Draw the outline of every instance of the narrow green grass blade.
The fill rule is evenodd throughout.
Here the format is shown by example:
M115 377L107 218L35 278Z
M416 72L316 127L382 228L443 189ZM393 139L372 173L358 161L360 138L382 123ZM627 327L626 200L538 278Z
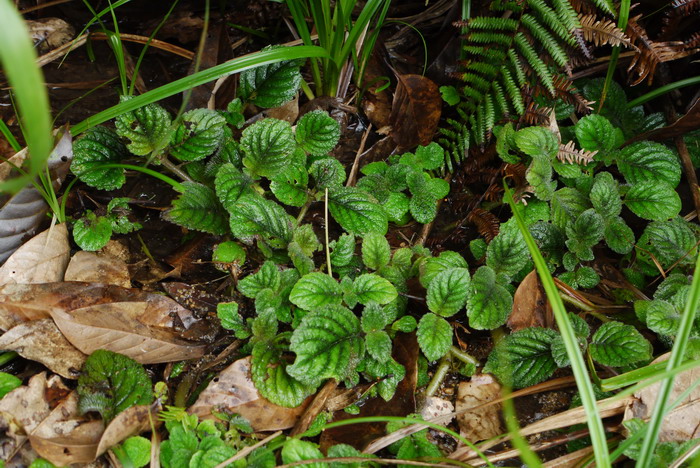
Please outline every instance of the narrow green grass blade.
M596 466L600 468L606 468L611 466L605 433L601 418L597 410L595 395L585 363L564 305L544 259L526 225L520 211L521 207L514 202L511 189L505 185L506 192L505 197L508 202L530 252L550 303L567 352L586 415L596 461Z
M286 48L262 51L235 59L177 80L109 108L75 125L71 130L74 136L83 132L89 128L114 118L122 114L179 93L183 91L217 79L222 76L243 71L258 66L278 62L278 61L312 57L328 57L328 53L323 49L317 46L297 46Z
M31 41L29 32L24 21L10 0L0 0L0 16L2 23L0 30L0 60L9 83L12 88L22 124L25 139L31 155L28 162L29 172L28 177L33 177L43 168L52 149L51 119L48 95L41 71L36 64L37 56ZM0 191L20 188L26 183L25 176L19 180L0 183Z
M0 119L0 132L5 138L15 152L19 152L22 148L22 147L11 132L9 128L4 121L5 120Z
M645 103L669 92L678 89L700 83L700 76L697 76L673 82L655 89L627 103L627 108L632 108Z

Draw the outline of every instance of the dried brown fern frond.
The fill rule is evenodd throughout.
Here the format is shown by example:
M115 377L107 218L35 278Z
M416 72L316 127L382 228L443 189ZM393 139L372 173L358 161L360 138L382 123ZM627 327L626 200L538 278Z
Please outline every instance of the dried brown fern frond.
M579 15L579 19L581 26L581 31L585 40L597 46L605 45L618 46L623 45L627 47L636 48L631 42L630 38L612 21L608 19L598 19L597 15L592 14L586 15Z
M476 226L479 233L482 236L489 242L499 233L500 225L500 219L492 213L480 208L474 207L466 219Z
M555 90L555 97L560 99L569 104L574 105L578 113L586 114L592 110L593 101L587 101L575 86L571 80L566 77L559 75L554 78L553 82ZM534 91L535 96L550 96L549 92L540 86L538 86Z
M527 104L524 112L520 118L520 122L529 125L543 125L549 121L549 116L552 110L550 107L540 106L533 100L530 100Z
M677 37L678 32L684 29L683 25L691 24L698 21L697 14L700 13L700 0L674 0L671 4L669 9L665 11L662 21L663 25L659 37L663 39Z
M566 145L560 144L559 151L556 158L563 162L573 164L588 164L593 162L593 158L599 151L593 151L593 152L581 149L582 150L576 149L573 141L569 141Z
M500 201L502 198L502 194L504 190L500 183L494 183L489 186L483 194L484 200L491 201Z

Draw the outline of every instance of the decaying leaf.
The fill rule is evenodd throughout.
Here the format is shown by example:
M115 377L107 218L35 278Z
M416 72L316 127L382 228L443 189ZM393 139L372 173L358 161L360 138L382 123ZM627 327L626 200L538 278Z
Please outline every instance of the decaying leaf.
M78 408L78 397L76 392L71 392L29 435L30 442L35 451L41 456L58 466L63 466L78 463L89 463L95 459L97 446L104 431L104 424L102 420L89 420L85 417L79 415Z
M136 319L144 314L148 306L147 302L115 302L66 311L54 308L49 312L62 333L76 348L88 355L100 348L123 354L143 364L150 364L192 359L200 357L204 354L205 347L178 339L174 332L147 326Z
M171 299L161 295L133 289L99 283L69 282L58 282L41 284L14 284L0 285L0 328L6 330L22 322L49 317L49 311L53 309L68 311L95 305L116 302L143 302L147 304L143 314L137 318L144 325L179 331L188 329L196 322L196 318L190 311Z
M686 441L700 437L700 388L696 386L676 407L665 415L659 435L659 442L680 441ZM654 410L661 382L657 382L636 392L625 409L624 420L635 418L645 419L650 418ZM679 374L674 378L672 389L669 398L669 402L673 402L684 392L700 379L700 368L696 367ZM669 358L670 352L655 359L653 363L665 361Z
M129 437L148 431L157 426L159 422L157 416L158 408L147 405L132 406L121 412L109 423L101 437L97 446L96 455L100 456L110 448L116 445Z
M74 347L60 332L53 320L47 318L19 324L0 336L0 349L15 351L27 359L39 362L54 372L68 379L77 379L81 368L87 356Z
M48 206L39 192L32 185L23 189L6 201L0 198L0 255L0 265L4 262L13 252L35 233L41 222L45 220L45 216ZM72 149L72 141L70 132L66 131L52 152L47 162L47 167L52 178L52 183L54 190L58 190L66 176L73 156Z
M0 412L9 415L21 426L25 433L29 433L33 430L49 415L51 411L49 402L47 398L47 389L52 386L61 385L60 378L57 377L47 380L45 371L35 375L29 380L28 385L19 387L7 394L0 402Z
M525 328L534 327L548 327L551 322L551 316L550 307L539 280L536 270L532 270L524 279L518 287L514 295L512 311L507 322L508 327L514 332Z
M472 377L471 381L459 383L456 405L457 419L461 434L468 440L474 442L489 439L505 432L500 417L500 404L491 405L485 408L469 410L469 408L474 408L497 399L501 397L500 384L489 374L480 374Z
M66 223L56 225L37 235L23 245L12 254L0 269L0 285L11 283L27 284L32 283L49 283L63 280L65 270L69 260L70 250Z
M411 149L419 145L428 145L432 140L438 125L441 116L442 100L437 84L424 76L410 74L406 75L397 75L398 82L392 106L392 111L390 116L391 136L399 148L399 151Z
M110 284L127 288L131 288L131 283L129 271L125 262L111 255L96 252L78 251L72 257L65 272L64 281L80 281Z
M440 416L452 414L455 409L453 404L448 400L432 396L427 398L423 407L421 410L421 418L425 420L430 420ZM444 424L448 424L453 420L451 419Z
M597 15L593 14L584 15L580 13L579 18L581 26L580 30L585 41L593 44L596 46L606 45L618 46L623 45L627 47L634 47L629 39L622 30L617 27L616 23L611 20L605 18L599 19Z
M250 375L250 356L234 362L214 379L200 395L196 402L187 410L191 413L195 414L201 418L213 418L212 410L224 409L240 415L249 420L254 431L270 431L286 429L294 426L310 400L296 408L285 408L272 403L262 397L258 392L254 385Z

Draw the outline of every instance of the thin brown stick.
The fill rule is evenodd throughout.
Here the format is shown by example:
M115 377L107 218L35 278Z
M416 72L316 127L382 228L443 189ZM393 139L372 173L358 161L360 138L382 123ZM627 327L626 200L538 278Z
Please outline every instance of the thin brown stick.
M290 468L296 466L301 466L316 463L331 463L335 462L344 463L365 463L370 462L388 465L405 465L427 467L451 468L457 465L451 464L440 464L415 461L411 460L393 459L354 457L339 457L335 458L326 458L303 460L283 465L278 465L277 468Z
M73 1L74 0L54 0L42 4L20 10L20 14L24 15L24 14L28 13L53 6L54 6Z
M695 207L696 213L700 218L700 188L695 170L686 144L682 136L678 136L673 140L678 150L686 177L690 186L691 192Z
M361 139L360 145L357 151L346 185L349 187L354 186L357 175L359 168L359 162L363 154L367 138L372 128L372 124L370 123L366 130Z
M313 421L326 406L326 402L331 394L334 392L338 385L337 379L329 379L319 392L315 396L311 403L306 409L295 425L290 434L291 438L306 431Z

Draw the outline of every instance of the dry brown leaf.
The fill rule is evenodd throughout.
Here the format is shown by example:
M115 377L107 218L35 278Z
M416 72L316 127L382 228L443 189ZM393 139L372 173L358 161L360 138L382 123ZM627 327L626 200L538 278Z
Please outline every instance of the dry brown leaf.
M51 413L49 402L46 396L46 392L50 385L50 381L46 379L46 372L42 372L33 376L29 381L27 386L22 386L15 389L8 393L0 402L0 413L4 413L9 415L21 426L25 433L29 433L41 423ZM51 382L55 384L56 378Z
M445 415L451 415L455 410L454 405L448 400L432 396L426 399L425 403L421 409L421 419L428 420ZM446 421L445 425L451 423L453 417Z
M131 281L128 267L125 262L111 255L101 253L82 251L78 251L72 257L65 272L64 281L79 281L103 283L115 285L127 288L131 288Z
M295 98L280 106L273 108L267 109L262 113L267 117L274 118L286 121L292 124L296 121L299 115L299 97L297 94Z
M205 347L178 339L173 332L146 326L136 319L146 311L148 304L144 302L115 302L66 311L51 309L50 314L65 337L77 348L88 355L98 349L105 349L123 354L143 364L150 364L193 359L200 357L205 353Z
M104 431L104 424L102 420L95 420L91 421L84 417L79 415L77 392L73 391L29 434L30 444L39 455L58 466L63 466L78 463L89 463L95 459L97 446Z
M40 362L52 371L68 379L77 379L83 364L87 356L74 347L60 332L53 320L47 318L19 324L0 336L0 349L15 351L27 359Z
M254 431L270 431L286 429L294 426L310 401L309 398L297 408L285 408L272 403L262 397L255 387L250 376L250 356L234 362L217 376L200 395L196 402L187 410L201 418L213 418L212 411L218 408L222 408L238 414L249 420Z
M457 415L457 419L460 429L460 433L468 440L474 442L489 439L505 432L500 417L500 403L485 408L468 411ZM479 374L472 376L471 381L460 383L457 394L456 407L457 412L478 406L501 397L500 391L502 386L489 374Z
M548 302L538 277L536 270L532 270L524 279L518 287L514 295L512 311L507 322L507 326L514 332L525 328L534 327L547 327L548 323L547 316Z
M106 452L109 448L113 447L127 438L141 433L151 429L151 422L155 426L157 422L157 408L153 408L149 405L137 405L128 408L117 415L108 425L105 429L97 446L96 455L99 456Z
M68 231L65 223L60 223L35 236L14 252L0 268L0 285L12 283L26 284L31 283L44 283L62 281L70 254L70 247L68 241Z
M696 386L676 407L665 415L659 435L659 442L684 441L700 437L700 388ZM649 419L654 410L661 382L657 382L635 393L625 410L624 420L635 418ZM684 392L700 379L700 368L696 367L679 374L674 378L672 389L668 401L673 402ZM653 363L666 361L671 354L667 353L654 360Z
M137 319L145 325L174 330L186 330L196 323L196 317L189 311L171 299L159 294L150 293L139 290L98 283L68 282L20 285L14 284L0 285L0 328L6 330L22 322L49 317L49 310L56 309L65 311L112 302L145 302L147 306L145 312Z
M428 145L432 140L440 120L442 104L442 99L437 84L428 78L420 75L406 74L408 75L397 75L398 82L392 105L392 111L390 116L391 136L398 146L399 151L411 149L418 145Z
M16 153L5 161L0 164L0 181L5 181L15 167L21 167L25 160L28 155L28 150L26 147L20 151Z
M0 412L0 434L2 434L0 441L0 460L5 461L7 467L20 466L26 466L30 462L26 462L19 453L22 448L26 446L27 437L23 429L13 418L10 414Z

